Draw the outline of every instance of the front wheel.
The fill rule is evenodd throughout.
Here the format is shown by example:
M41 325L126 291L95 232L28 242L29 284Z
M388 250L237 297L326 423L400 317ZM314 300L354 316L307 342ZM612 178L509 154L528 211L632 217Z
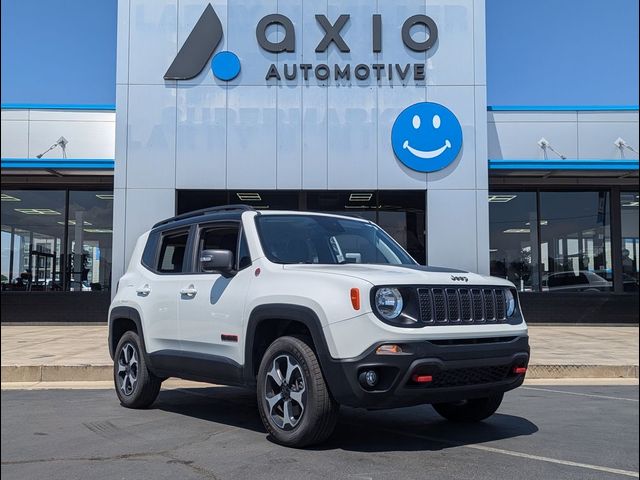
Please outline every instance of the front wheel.
M148 369L142 351L141 343L137 334L132 331L127 331L121 338L116 348L114 358L114 380L116 392L122 405L129 408L145 408L151 405L157 397L161 386L162 380L151 373Z
M269 346L262 359L257 378L258 407L263 424L275 441L285 446L302 447L322 442L331 435L335 427L339 407L331 396L326 384L315 353L307 343L296 337L280 337Z
M503 393L484 398L470 399L457 402L443 403L434 404L432 405L436 412L446 419L455 422L476 422L481 421L489 417L495 413L499 407L503 398Z

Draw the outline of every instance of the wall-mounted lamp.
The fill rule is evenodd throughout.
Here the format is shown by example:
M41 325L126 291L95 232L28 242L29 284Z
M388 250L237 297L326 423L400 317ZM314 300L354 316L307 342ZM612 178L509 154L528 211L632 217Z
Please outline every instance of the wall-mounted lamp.
M67 158L66 153L66 146L68 142L65 137L61 136L55 143L46 150L35 157L38 158L38 159L42 157L47 153L57 147L60 146L62 150L62 158Z
M620 149L622 157L623 155L624 152L624 149L627 149L637 154L639 153L638 151L626 143L626 141L620 137L619 137L615 140L614 144L616 147Z
M537 143L539 147L543 150L544 154L545 160L548 159L547 149L550 150L560 157L564 161L567 157L563 155L556 151L544 137L542 137Z

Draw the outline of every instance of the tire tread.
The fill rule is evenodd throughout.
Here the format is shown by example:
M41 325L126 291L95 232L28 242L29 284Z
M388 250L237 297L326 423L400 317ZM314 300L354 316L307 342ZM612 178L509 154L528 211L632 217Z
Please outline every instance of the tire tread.
M277 349L276 344L284 344L283 348L297 349L306 362L310 376L308 381L314 385L313 391L317 394L312 398L307 395L307 402L306 411L313 411L318 419L317 424L313 428L291 441L283 439L281 433L272 426L263 411L261 398L258 398L260 414L265 427L274 439L285 445L299 448L323 442L332 434L337 422L339 407L331 395L326 383L316 355L305 337L284 336L275 340L267 350L264 355L260 370L264 370L264 361L272 356L272 351ZM258 396L262 390L258 387Z
M116 348L114 356L114 383L116 391L122 405L128 408L137 409L142 409L147 408L154 402L158 395L162 384L162 380L149 371L141 343L139 338L136 332L130 330L124 333L120 339ZM128 341L135 343L138 350L139 359L138 380L138 391L129 397L122 396L119 390L117 380L117 360L123 344Z

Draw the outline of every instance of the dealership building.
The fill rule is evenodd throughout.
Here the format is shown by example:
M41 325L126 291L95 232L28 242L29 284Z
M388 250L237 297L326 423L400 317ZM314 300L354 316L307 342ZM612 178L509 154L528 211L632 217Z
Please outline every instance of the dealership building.
M532 3L503 0L147 0L37 1L2 2L2 174L2 322L103 322L118 279L124 272L138 236L159 220L195 209L240 202L261 209L309 210L361 216L379 223L421 264L452 267L509 278L518 288L529 322L637 323L639 263L638 196L638 2L634 0L540 0Z

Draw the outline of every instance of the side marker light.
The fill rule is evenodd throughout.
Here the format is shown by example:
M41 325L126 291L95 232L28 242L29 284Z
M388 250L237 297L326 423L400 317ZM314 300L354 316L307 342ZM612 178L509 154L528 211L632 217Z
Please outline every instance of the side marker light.
M352 305L355 311L356 310L360 310L360 292L358 288L351 288L350 293L350 297Z

